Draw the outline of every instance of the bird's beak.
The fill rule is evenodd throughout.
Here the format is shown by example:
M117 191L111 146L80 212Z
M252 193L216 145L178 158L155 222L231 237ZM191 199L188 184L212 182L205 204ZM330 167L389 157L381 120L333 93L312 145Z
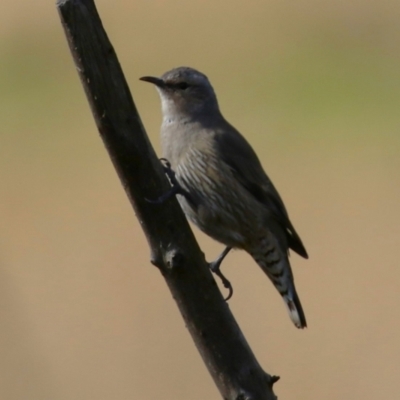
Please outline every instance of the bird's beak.
M145 77L138 78L142 81L148 82L152 83L158 87L161 88L165 87L165 83L162 79L155 77L147 76L143 76Z

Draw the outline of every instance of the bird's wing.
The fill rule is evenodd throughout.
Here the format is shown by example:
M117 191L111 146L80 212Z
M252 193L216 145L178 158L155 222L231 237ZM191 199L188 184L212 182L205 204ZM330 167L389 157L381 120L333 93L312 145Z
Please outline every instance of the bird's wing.
M304 258L308 258L307 252L300 238L289 219L285 206L279 194L264 171L260 162L256 154L244 137L230 125L218 132L215 137L219 150L218 154L222 156L223 160L234 172L236 177L243 187L260 202L266 206L283 229L286 234L289 247L294 251ZM225 132L229 131L229 135Z

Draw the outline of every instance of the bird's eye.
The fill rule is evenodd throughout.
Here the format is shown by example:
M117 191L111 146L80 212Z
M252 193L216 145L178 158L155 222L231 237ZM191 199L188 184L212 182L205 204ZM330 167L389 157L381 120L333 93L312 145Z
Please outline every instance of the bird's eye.
M183 90L185 90L189 87L188 83L184 82L181 82L176 85L178 89Z

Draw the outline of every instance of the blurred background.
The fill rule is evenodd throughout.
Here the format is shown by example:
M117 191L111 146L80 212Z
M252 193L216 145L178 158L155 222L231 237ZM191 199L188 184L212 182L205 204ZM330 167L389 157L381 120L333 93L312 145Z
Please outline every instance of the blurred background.
M158 75L181 64L194 67L208 75L216 90L223 113L251 142L285 201L292 220L307 247L311 259L291 258L299 292L310 327L303 331L294 329L279 295L248 255L237 251L228 256L222 269L236 288L230 306L264 370L282 378L274 389L280 399L397 399L400 391L399 249L400 243L400 2L390 0L320 1L316 0L202 1L96 0L103 23L116 50L152 143L159 153L160 102L153 87L137 80L144 75ZM53 1L22 2L1 0L0 31L0 398L6 400L33 400L218 399L218 393L201 360L159 272L150 264L148 245L101 142L71 58ZM211 261L223 247L195 230L199 243Z

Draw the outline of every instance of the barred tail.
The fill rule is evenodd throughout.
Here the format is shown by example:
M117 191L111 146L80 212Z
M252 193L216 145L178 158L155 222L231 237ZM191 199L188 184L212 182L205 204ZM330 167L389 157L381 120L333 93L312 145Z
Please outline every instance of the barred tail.
M250 252L257 263L267 275L283 298L288 309L290 318L297 328L302 329L307 326L305 315L295 288L290 264L286 254L282 254L278 247L279 246L268 245L265 240L261 247L254 251Z

